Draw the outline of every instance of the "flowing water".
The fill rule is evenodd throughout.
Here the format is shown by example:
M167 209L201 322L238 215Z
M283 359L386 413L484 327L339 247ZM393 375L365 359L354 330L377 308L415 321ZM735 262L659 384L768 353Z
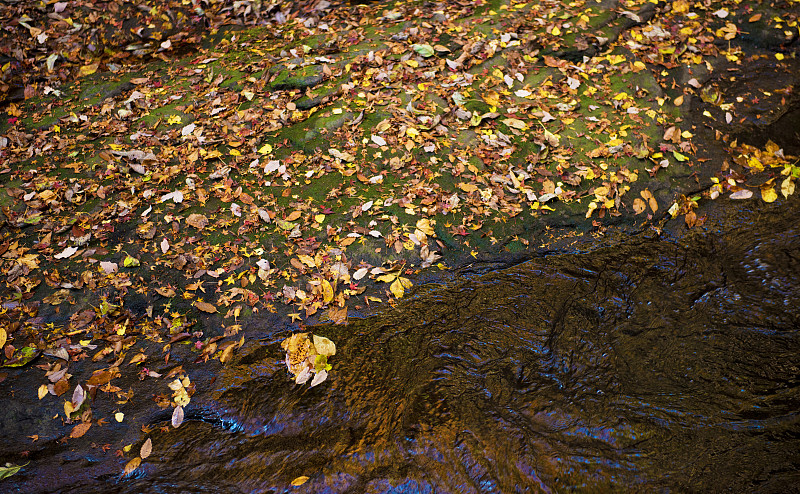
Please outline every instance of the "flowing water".
M799 366L800 224L796 200L793 209L779 214L752 213L730 229L687 236L676 242L645 235L586 254L548 255L501 269L466 268L450 281L428 285L394 310L343 325L308 328L338 343L329 380L315 388L293 385L281 360L280 341L289 334L282 328L263 327L264 338L218 375L208 399L193 400L181 428L152 431L153 453L131 478L120 480L118 473L88 487L84 482L64 486L64 492L373 492L377 493L566 492L788 492L800 486L800 371ZM310 479L298 488L289 483L303 474ZM167 411L159 425L169 424Z

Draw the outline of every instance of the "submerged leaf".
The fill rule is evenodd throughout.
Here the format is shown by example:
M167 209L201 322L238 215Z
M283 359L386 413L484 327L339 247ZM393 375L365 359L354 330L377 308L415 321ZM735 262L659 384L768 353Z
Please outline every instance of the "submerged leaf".
M172 414L171 423L174 428L178 428L182 423L184 419L184 409L180 406L176 406Z
M316 335L313 335L313 341L314 347L316 351L319 355L328 356L332 356L336 354L336 346L330 339Z

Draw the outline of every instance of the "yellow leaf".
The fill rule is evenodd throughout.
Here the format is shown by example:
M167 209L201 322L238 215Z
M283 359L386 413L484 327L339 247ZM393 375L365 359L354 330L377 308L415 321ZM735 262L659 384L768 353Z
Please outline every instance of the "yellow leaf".
M312 257L308 255L300 254L299 256L298 254L298 259L304 264L310 267L316 267L316 263L313 257Z
M300 476L296 478L291 482L292 487L293 486L299 486L303 484L309 480L309 476Z
M130 474L134 471L139 467L141 463L141 459L140 457L136 457L126 464L124 471L123 476L126 476Z
M48 390L47 385L43 384L38 388L38 397L41 401L41 399L48 394Z
M321 284L323 291L323 302L326 304L330 303L333 299L334 295L332 285L325 279L321 280Z
M167 123L170 125L178 124L182 123L182 120L180 116L176 115L172 115L168 118Z
M643 200L639 198L635 198L633 202L633 207L636 215L640 214L645 211L646 207L646 206Z
M0 348L2 348L5 344L7 340L7 334L5 329L1 328L0 329Z
M501 121L509 127L514 128L520 130L524 130L527 126L525 122L521 120L514 118L507 118Z
M384 274L376 278L377 281L388 282L386 283L393 281L394 279L395 281L397 276L394 274Z
M80 67L80 74L81 76L85 76L93 74L96 72L99 66L99 62L97 62L92 64Z
M497 91L491 90L482 95L482 99L488 104L495 107L500 105L500 97Z
M124 413L120 412L116 412L114 418L115 416L115 420L120 423L124 420Z
M271 145L269 144L265 144L257 151L261 154L267 154L271 153L273 149Z
M218 312L217 311L216 307L209 303L201 301L197 301L199 302L195 302L194 306L203 312L212 313Z
M770 203L774 202L778 198L777 194L775 190L772 186L768 186L770 187L765 187L761 189L762 198L765 202Z
M429 219L425 218L416 221L416 228L423 232L426 236L434 236L435 233L430 223Z
M781 191L785 198L788 198L788 196L793 194L795 190L795 184L791 177L787 177L781 184Z
M475 184L469 183L459 183L458 186L460 189L468 193L474 192L478 188Z
M323 223L326 217L326 215L324 214L316 214L314 217L315 222L319 223Z
M393 295L398 299L403 297L405 289L402 283L398 277L390 286L390 290Z

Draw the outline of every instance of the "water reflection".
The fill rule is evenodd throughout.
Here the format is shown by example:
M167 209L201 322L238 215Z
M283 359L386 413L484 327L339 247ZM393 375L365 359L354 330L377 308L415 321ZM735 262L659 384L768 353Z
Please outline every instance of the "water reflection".
M178 429L153 434L154 454L144 463L142 477L123 481L107 489L128 492L418 492L709 491L783 491L798 485L798 450L800 446L797 296L800 292L800 232L794 223L759 224L734 229L728 234L689 237L681 243L642 238L590 254L550 256L428 290L388 314L355 321L347 327L316 327L313 331L338 343L330 380L317 388L294 387L285 370L279 343L287 332L265 330L265 340L218 376L213 400L191 404L186 422ZM311 480L295 489L288 482L304 474Z

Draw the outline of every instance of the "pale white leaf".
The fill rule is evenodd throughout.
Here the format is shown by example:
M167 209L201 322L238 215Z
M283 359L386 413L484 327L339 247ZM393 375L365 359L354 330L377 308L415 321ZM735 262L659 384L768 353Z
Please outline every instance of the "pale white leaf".
M747 189L743 189L736 191L729 195L730 199L740 200L744 199L748 199L752 197L753 193L753 192Z
M327 379L328 375L327 371L326 370L322 370L316 374L309 387L313 387L323 382Z
M54 258L59 259L65 259L70 257L75 254L78 250L76 247L67 247L60 253L54 256Z
M184 409L180 406L176 406L172 415L171 423L174 428L179 427L182 423L184 419Z
M162 253L166 254L169 250L170 246L168 241L165 237L161 242L160 247L161 247Z
M105 261L101 261L99 266L103 269L106 274L110 274L117 271L118 269L118 264L113 262Z

